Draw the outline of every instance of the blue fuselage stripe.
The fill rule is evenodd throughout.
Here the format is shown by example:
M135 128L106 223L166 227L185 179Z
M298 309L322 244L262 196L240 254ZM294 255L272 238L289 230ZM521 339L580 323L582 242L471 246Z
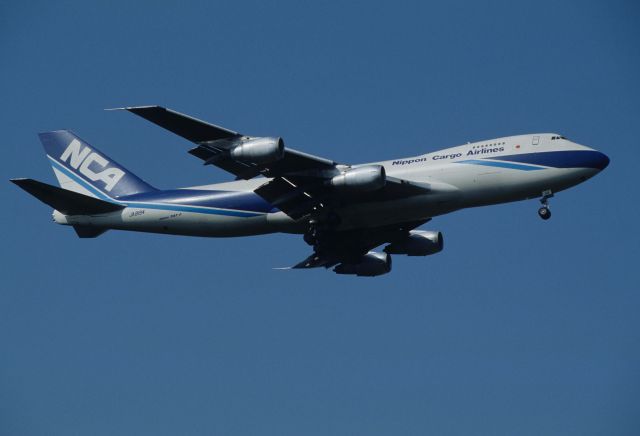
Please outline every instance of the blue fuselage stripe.
M129 203L125 203L127 207L136 208L162 210L186 212L219 215L241 217L253 217L263 215L263 213L259 213L246 211L220 209L200 207L196 207L184 205L140 203L135 202Z
M603 169L608 165L609 160L603 153L593 150L563 150L561 151L554 151L516 154L501 156L497 156L494 158L503 161L551 167L556 168L586 168Z
M535 166L530 165L518 164L506 162L495 161L483 160L466 160L464 161L458 161L457 163L478 165L504 168L528 171L542 170L546 168L543 167Z
M554 151L493 156L489 158L464 160L456 162L459 163L499 167L527 171L539 170L549 168L584 168L603 169L609 164L609 159L603 153L593 150L563 150L561 151Z
M136 201L130 202L125 199L119 200L109 197L91 185L83 179L50 157L48 156L54 167L62 172L68 177L79 184L100 199L129 207L162 210L188 212L228 216L245 217L253 217L262 215L266 212L259 212L229 209L221 209L213 207L201 206L195 206L184 204L177 204L137 202Z

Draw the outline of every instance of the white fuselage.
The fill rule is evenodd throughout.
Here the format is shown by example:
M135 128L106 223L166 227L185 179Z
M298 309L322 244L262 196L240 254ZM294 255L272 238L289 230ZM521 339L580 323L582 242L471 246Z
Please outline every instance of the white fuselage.
M508 202L540 197L544 191L557 192L578 184L597 174L602 169L591 163L570 162L572 152L593 150L565 139L555 134L536 134L500 138L462 145L410 158L390 160L376 163L384 166L387 176L400 178L432 188L427 194L377 202L345 204L336 211L341 218L340 229L383 226L388 224L423 220L464 208ZM125 201L126 207L120 211L95 216L67 216L54 211L54 220L61 224L78 224L113 229L200 236L240 236L279 232L303 233L307 224L294 221L281 211L257 211L233 207L180 207L165 202ZM191 190L210 191L251 192L267 181L263 178L187 188ZM536 159L537 155L546 157L542 160Z

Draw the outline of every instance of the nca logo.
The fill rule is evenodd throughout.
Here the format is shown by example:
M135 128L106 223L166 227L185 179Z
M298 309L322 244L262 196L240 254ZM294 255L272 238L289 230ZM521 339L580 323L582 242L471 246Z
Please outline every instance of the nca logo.
M108 168L109 162L105 158L94 152L88 147L83 148L80 140L74 139L70 143L60 158L63 163L70 159L69 165L94 182L100 180L104 182L106 191L111 191L122 178L126 174L121 169L115 168ZM93 163L95 169L98 165L101 171L97 172L90 168Z

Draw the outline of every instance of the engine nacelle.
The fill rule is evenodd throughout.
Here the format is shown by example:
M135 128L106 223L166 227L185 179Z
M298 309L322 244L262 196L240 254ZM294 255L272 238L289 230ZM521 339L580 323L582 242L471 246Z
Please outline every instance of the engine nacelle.
M406 238L392 243L388 245L384 248L384 252L391 254L404 254L410 256L424 256L434 254L443 250L443 245L444 243L442 233L435 231L428 231L412 230Z
M252 138L245 141L231 149L230 154L231 158L244 163L259 164L265 164L277 161L284 156L284 142L282 138L266 137L260 138Z
M370 277L382 275L390 272L392 267L390 254L371 251L362 257L359 263L353 264L344 263L337 266L332 270L338 274L345 274Z
M333 177L330 181L330 185L336 188L344 191L361 192L375 191L384 187L386 183L386 175L384 167L380 165L367 165L347 170L339 175Z

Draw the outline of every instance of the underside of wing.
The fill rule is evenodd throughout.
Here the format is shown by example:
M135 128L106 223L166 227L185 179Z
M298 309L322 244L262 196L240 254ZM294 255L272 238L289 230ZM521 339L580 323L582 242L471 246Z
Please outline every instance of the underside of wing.
M250 179L259 175L274 177L293 172L316 170L320 171L334 168L336 162L284 147L284 143L281 138L259 137L251 137L177 112L160 106L140 106L121 108L137 115L198 145L188 152L203 160L205 165L214 165L233 174L239 179Z
M298 219L304 216L312 214L321 210L336 209L349 204L386 201L399 199L413 196L437 193L456 188L440 183L418 183L394 177L385 176L384 186L374 190L340 190L333 186L328 178L290 175L277 177L267 182L255 190L256 193L294 219Z
M392 243L407 237L410 231L430 220L426 220L403 223L368 229L360 229L345 231L337 231L325 230L320 232L315 236L313 253L305 259L292 267L294 269L303 269L323 267L329 268L339 264L356 264L373 249L385 243Z

